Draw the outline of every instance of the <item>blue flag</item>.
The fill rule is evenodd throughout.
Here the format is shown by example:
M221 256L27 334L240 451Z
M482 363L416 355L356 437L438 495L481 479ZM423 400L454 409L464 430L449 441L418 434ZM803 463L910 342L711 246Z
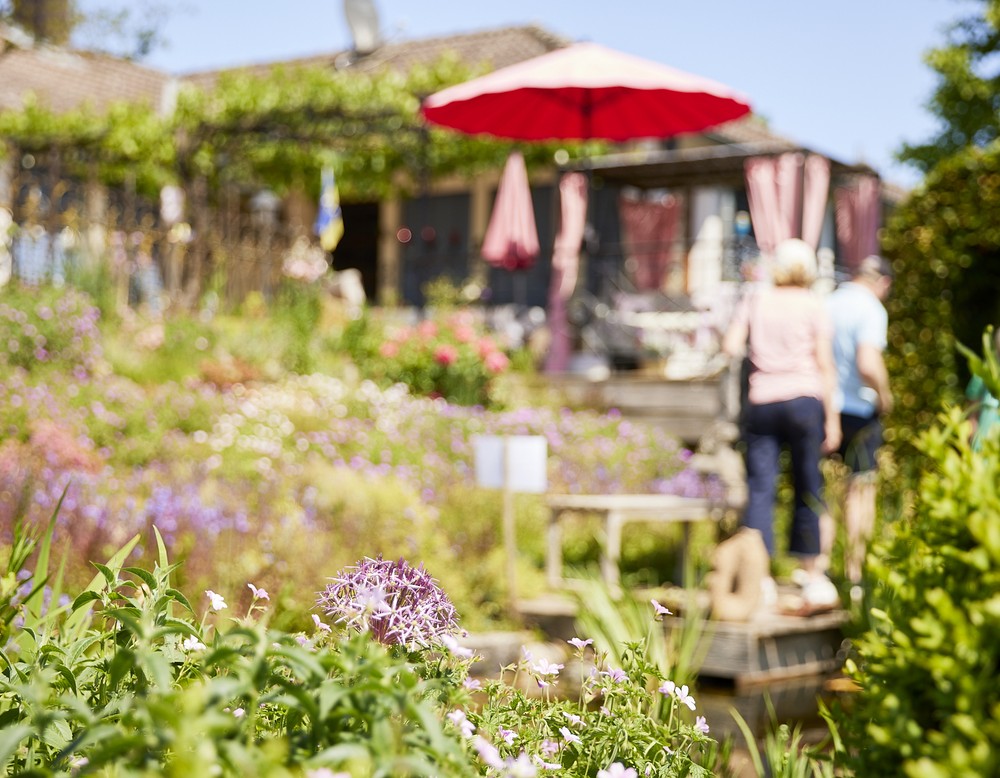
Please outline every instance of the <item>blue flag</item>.
M315 234L319 237L321 246L326 252L332 252L339 243L344 233L344 226L341 207L333 170L329 168L324 168L322 175L321 193L317 218L314 227Z

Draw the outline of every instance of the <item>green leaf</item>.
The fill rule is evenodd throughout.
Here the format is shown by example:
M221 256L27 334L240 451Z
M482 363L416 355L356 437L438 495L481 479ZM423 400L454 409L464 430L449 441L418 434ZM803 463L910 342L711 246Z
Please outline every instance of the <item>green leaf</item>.
M78 595L72 603L71 610L75 611L87 604L96 600L102 600L102 595L95 591L85 591Z
M157 581L154 575L145 569L137 567L124 567L123 571L131 574L142 580L147 585L151 591L155 591L157 587Z
M153 529L156 541L158 552L158 563L161 569L166 569L169 567L169 560L165 543L160 532L154 524Z
M93 563L93 565L100 573L104 578L108 587L114 587L117 582L117 576L108 566L100 563Z
M27 724L17 724L17 725L6 727L0 731L0 769L6 769L19 747L21 741L33 733L33 727Z
M168 588L165 593L169 595L190 612L194 614L194 610L185 595L177 589L172 588Z
M82 608L74 611L66 621L63 631L68 640L79 637L79 632L84 626L91 610ZM131 553L141 537L137 533L110 559L105 567L109 570L118 570ZM103 589L101 582L105 575L99 574L92 579L85 591L97 592Z

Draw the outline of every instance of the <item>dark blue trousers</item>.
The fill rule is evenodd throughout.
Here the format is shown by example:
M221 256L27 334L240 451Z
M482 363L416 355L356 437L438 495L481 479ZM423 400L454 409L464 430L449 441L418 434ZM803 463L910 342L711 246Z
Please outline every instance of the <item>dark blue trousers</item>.
M819 554L819 516L825 509L822 497L823 485L819 465L824 434L824 410L820 400L808 396L781 402L748 406L745 418L744 435L746 446L746 464L748 484L748 501L743 520L744 525L761 531L769 553L774 554L774 539L773 524L776 483L779 472L779 454L784 445L790 449L792 474L795 497L789 548L790 553L809 556Z

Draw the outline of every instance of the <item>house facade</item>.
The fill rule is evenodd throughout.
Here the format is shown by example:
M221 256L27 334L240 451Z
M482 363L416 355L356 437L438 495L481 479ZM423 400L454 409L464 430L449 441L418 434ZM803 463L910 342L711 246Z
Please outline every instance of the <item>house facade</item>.
M668 300L703 306L725 282L741 280L746 259L761 242L764 218L748 183L748 165L768 159L785 172L798 163L795 201L781 217L793 233L818 229L815 241L835 267L846 268L853 259L837 223L851 216L834 195L862 179L876 181L880 209L897 194L880 184L875 171L824 157L795 142L775 135L756 117L745 118L703 133L661 142L634 143L587 163L590 186L589 224L579 285L581 292L607 304L616 294L655 293ZM500 169L474 177L432 181L417 197L396 196L370 202L341 201L346 233L331 258L336 269L357 268L370 300L380 304L423 305L426 283L443 276L460 286L470 282L482 290L482 303L545 307L551 272L551 251L559 220L558 181L565 168L553 165L528 171L542 254L530 269L512 272L487 265L479 254L500 180ZM0 110L23 107L27 94L58 111L89 104L99 109L114 100L143 100L168 113L179 89L189 86L210 90L224 70L174 76L106 56L8 41L0 58ZM249 65L237 70L263 74L276 67L325 67L362 73L434 63L447 53L472 66L504 67L566 46L571 42L533 25L385 44L362 56L346 51L280 62ZM0 174L0 203L17 213L25 201L27 180L45 185L47 161L10 154ZM276 209L284 237L311 232L317 204L295 192ZM825 197L804 217L809 171L817 158L826 165ZM92 187L81 199L87 219L99 222L115 195ZM244 198L232 207L247 212L259 198Z

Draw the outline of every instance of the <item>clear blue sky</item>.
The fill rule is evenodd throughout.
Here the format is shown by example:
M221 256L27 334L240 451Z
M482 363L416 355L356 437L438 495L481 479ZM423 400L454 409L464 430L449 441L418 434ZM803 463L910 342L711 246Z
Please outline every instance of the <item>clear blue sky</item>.
M743 92L776 132L846 162L864 161L878 169L887 180L908 186L918 180L913 172L892 162L892 154L905 141L921 141L933 134L934 120L924 108L935 82L922 57L929 48L943 43L945 26L975 6L967 0L607 0L505 0L490 2L451 0L375 0L384 38L400 40L533 22L572 40L589 40L721 81ZM146 64L176 73L348 49L352 43L340 0L181 0L163 28L170 46L151 55Z

